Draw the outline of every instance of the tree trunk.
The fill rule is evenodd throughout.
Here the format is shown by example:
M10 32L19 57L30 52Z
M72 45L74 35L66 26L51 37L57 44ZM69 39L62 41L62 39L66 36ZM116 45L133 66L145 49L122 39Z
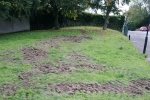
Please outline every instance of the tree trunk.
M107 26L109 22L109 15L111 11L112 7L113 6L109 6L108 8L107 6L107 10L105 20L103 28L103 30L106 30L107 28Z
M55 10L54 15L55 13L55 29L59 29L59 25L58 18L58 10L55 6L54 12Z

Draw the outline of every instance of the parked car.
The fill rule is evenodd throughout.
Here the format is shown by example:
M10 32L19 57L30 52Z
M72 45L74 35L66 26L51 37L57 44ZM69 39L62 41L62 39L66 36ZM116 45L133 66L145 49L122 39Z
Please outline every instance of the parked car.
M147 27L143 26L141 28L140 26L140 31L147 31Z

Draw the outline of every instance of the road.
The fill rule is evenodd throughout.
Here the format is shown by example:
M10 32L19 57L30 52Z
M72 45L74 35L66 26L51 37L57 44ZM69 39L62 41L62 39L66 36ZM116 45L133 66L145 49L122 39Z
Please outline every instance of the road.
M144 43L145 41L146 31L128 31L128 35L130 35L130 39L131 41L139 51L143 53ZM148 54L148 58L147 59L150 63L150 30L149 32L147 45L146 54Z

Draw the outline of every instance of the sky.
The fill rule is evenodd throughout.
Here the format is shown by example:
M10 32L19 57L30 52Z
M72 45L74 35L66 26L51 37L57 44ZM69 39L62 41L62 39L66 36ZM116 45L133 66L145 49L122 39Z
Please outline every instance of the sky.
M128 11L129 10L129 6L128 5L124 5L121 9L124 11Z

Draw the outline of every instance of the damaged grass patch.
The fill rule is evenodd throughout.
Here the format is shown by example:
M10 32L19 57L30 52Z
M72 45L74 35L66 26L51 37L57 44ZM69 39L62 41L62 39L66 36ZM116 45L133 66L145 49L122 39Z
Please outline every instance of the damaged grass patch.
M78 99L95 100L99 100L100 97L103 100L108 100L112 98L115 100L126 99L132 100L134 98L137 100L149 98L150 82L149 83L150 75L150 67L143 56L138 52L128 40L128 39L118 32L113 30L109 30L103 31L102 28L96 27L71 27L69 28L64 28L59 30L39 31L23 32L19 34L8 35L7 37L2 36L0 42L1 49L0 56L0 90L1 94L0 99L6 99L15 100L20 99L43 100L55 100L59 99L64 100L69 99L74 100Z
M100 83L102 84L98 83L64 83L48 84L48 86L46 86L52 90L57 91L55 92L60 93L75 94L76 92L80 92L89 93L87 94L91 93L106 92L113 92L117 94L117 93L119 94L124 93L129 94L142 95L143 93L141 88L140 87L136 87L134 84L130 86L126 86L126 87L119 83L115 82L111 83L112 82L108 82L104 83Z

